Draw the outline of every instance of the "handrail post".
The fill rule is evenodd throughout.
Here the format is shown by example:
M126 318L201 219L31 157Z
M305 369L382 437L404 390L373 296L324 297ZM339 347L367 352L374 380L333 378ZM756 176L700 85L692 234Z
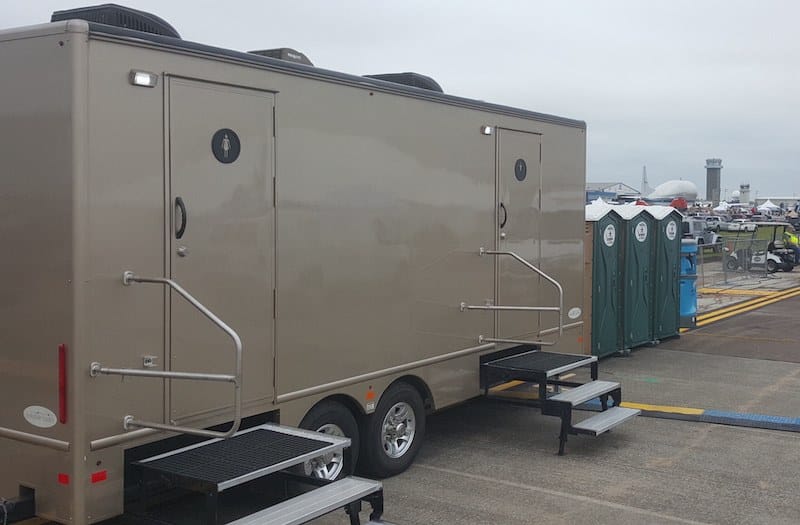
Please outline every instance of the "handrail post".
M100 363L94 362L90 364L90 376L95 377L101 374L112 375L161 378L170 379L212 381L231 382L234 386L234 419L230 428L226 432L221 432L182 426L137 420L133 415L126 415L123 419L123 429L128 430L132 427L149 428L214 438L228 438L232 436L238 431L241 424L242 401L241 396L242 362L242 340L236 332L175 281L165 278L152 278L140 277L131 271L125 271L122 278L123 284L129 286L134 283L151 283L167 285L230 337L234 345L235 351L235 371L234 375L224 374L216 374L113 368L103 367Z

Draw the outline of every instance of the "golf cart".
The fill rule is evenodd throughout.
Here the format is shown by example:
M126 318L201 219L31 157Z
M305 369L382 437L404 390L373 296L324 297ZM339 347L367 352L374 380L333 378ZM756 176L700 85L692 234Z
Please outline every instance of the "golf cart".
M787 231L794 231L793 226L787 222L771 222L764 225L759 225L760 228L769 228L771 232L771 239L768 245L768 254L777 256L781 261L775 264L775 272L779 269L785 272L791 271L797 264L795 257L795 252L790 248L784 245L783 234ZM770 266L768 261L768 271Z
M734 238L727 238L723 250L723 263L726 271L735 271L739 269L750 271L765 270L769 273L774 273L779 270L790 272L796 264L793 250L786 247L783 242L783 232L792 226L787 223L770 222L758 224L758 230L771 232L766 235L762 234L762 242L767 242L766 249L763 249L763 244L759 246L755 230L748 240L738 235Z

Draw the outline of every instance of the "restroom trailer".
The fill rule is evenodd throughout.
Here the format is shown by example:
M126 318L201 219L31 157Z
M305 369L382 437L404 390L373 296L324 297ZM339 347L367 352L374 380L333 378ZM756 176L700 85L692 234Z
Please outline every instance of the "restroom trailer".
M259 466L256 474L227 473L239 480L293 468L325 481L342 478L354 468L378 478L405 470L423 441L426 414L487 393L490 387L513 376L497 367L497 360L539 354L586 366L593 359L582 354L583 228L586 139L583 122L453 96L431 89L329 71L306 64L201 45L143 26L114 27L77 12L76 18L0 32L0 64L3 74L0 102L0 239L3 244L0 351L0 496L59 523L95 523L129 511L131 496L150 488L146 477L185 479L189 475L168 469L174 451L195 453L208 443L233 447L238 436L249 436L244 453L277 435L313 443ZM202 478L209 502L232 484ZM194 466L231 459L219 451L190 459ZM329 436L320 445L297 427ZM581 429L562 424L562 453L567 434Z

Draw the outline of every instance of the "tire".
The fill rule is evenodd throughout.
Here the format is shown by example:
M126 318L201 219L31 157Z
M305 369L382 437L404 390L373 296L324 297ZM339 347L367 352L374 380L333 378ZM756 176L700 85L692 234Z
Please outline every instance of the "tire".
M778 270L778 266L776 262L772 260L767 260L766 264L766 268L768 273L774 273Z
M313 459L305 463L302 468L306 475L321 479L330 480L339 479L352 473L358 460L360 431L358 423L350 410L341 403L331 400L325 400L314 406L305 416L298 427L304 429L348 437L351 441L351 447L342 452L331 453Z
M394 476L404 471L410 466L420 449L425 433L425 411L422 398L415 388L405 382L399 382L392 385L382 396L374 413L365 421L362 433L361 466L366 473L379 478Z
M731 271L735 271L738 267L738 260L732 257L730 257L725 261L725 266L726 270Z

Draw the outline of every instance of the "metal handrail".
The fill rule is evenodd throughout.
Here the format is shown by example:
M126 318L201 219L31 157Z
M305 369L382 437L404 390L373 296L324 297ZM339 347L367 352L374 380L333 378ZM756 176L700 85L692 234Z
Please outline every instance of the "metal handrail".
M563 289L560 283L538 268L514 252L508 251L487 250L481 247L479 252L481 256L486 255L492 255L496 256L505 255L513 258L542 277L554 286L555 286L559 294L559 307L553 307L506 306L486 305L469 305L463 301L460 305L460 311L471 310L519 311L558 311L558 330L559 336L563 334ZM490 339L484 338L483 341L490 341ZM502 342L499 340L491 340L495 342Z
M234 419L232 425L227 431L223 432L138 420L133 415L126 415L123 419L123 427L127 430L132 427L149 428L213 438L227 438L232 436L240 429L242 405L241 396L242 358L242 344L239 335L175 281L165 278L148 278L136 276L132 271L124 271L123 276L123 284L128 286L135 282L163 284L176 292L229 336L233 341L235 348L235 374L212 374L188 372L157 371L137 369L114 368L104 367L96 361L90 364L90 374L93 378L101 374L140 377L151 377L169 379L227 382L234 383Z

